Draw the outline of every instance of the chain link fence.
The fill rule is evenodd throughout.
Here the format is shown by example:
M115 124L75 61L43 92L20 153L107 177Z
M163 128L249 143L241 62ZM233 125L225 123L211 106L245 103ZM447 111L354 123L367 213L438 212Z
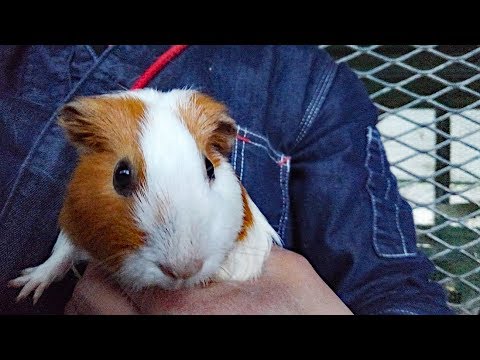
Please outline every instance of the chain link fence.
M378 129L382 135L391 168L398 181L400 193L412 205L417 231L417 246L436 264L436 271L432 278L445 286L450 306L460 314L478 314L480 307L480 47L464 45L447 46L441 45L320 45L338 61L347 63L364 82L370 95L380 111Z

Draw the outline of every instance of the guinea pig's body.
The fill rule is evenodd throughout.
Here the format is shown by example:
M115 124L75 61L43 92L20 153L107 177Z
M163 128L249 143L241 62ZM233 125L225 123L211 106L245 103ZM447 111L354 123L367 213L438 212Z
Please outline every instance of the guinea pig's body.
M280 239L240 183L227 159L236 134L236 124L228 115L225 107L208 96L192 90L174 90L164 93L148 89L99 96L79 98L64 106L59 115L59 124L65 128L71 142L79 148L80 158L69 184L59 221L60 233L50 258L38 267L25 269L20 277L11 281L10 286L23 287L17 299L24 298L34 290L34 303L53 280L61 279L76 261L94 259L115 275L119 282L132 288L141 288L154 285L169 289L190 286L212 280L246 280L258 276L273 243L280 244Z

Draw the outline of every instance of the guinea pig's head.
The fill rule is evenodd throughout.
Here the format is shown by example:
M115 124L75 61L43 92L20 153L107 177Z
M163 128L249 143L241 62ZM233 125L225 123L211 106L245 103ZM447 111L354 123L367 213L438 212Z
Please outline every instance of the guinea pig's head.
M127 285L139 288L151 285L158 285L164 288L178 288L206 281L218 270L235 243L244 235L249 219L249 210L245 192L227 158L236 135L236 126L224 106L207 95L191 90L174 90L167 92L146 89L99 96L78 98L64 106L60 112L59 123L66 131L69 139L79 150L79 161L68 187L64 204L60 216L60 225L74 243L113 272Z

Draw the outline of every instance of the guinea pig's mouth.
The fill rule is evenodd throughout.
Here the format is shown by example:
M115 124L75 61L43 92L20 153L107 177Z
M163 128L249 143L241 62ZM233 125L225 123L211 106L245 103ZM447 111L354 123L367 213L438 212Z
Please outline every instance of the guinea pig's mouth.
M162 273L165 281L157 284L168 290L177 290L183 288L188 288L198 286L206 286L212 282L215 274L221 268L220 264L217 265L215 261L211 261L207 260L199 265L195 266L198 270L191 274L181 274L177 273L172 269L167 269L162 266L158 266Z
M140 289L148 287L157 286L167 290L175 290L197 286L204 286L210 283L221 267L221 259L213 258L208 258L204 261L194 260L184 263L188 265L180 266L171 264L167 265L158 261L151 259L147 259L143 256L138 254L131 254L123 263L121 268L117 273L117 279L126 286Z

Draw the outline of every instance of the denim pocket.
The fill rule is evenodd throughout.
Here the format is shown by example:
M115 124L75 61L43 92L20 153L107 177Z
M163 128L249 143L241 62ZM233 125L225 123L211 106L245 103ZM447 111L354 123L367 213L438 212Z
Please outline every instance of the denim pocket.
M240 180L246 189L252 199L285 243L286 231L288 221L289 205L289 189L288 189L290 166L290 157L274 149L266 138L243 127L238 126L236 139L231 156L231 163L235 170Z
M373 244L376 252L379 256L386 257L407 257L416 255L416 238L412 212L410 205L403 199L399 193L396 179L389 169L389 165L379 132L375 127L370 126L368 129L367 140L367 152L365 166L368 172L368 177L366 187L371 199L373 215Z

